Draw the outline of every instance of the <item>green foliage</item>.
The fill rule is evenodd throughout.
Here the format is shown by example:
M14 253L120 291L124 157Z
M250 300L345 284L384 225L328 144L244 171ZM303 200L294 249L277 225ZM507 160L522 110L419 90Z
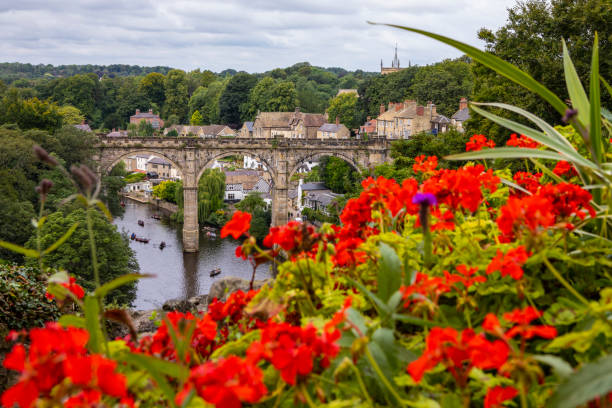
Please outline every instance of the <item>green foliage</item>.
M251 227L249 231L250 235L256 238L260 242L268 235L271 222L271 209L264 207L259 206L252 212L252 216Z
M155 104L159 107L163 106L166 98L165 92L165 88L166 82L165 78L162 74L157 72L153 72L148 74L140 81L139 86L140 91L150 102Z
M219 210L223 208L224 202L223 202L225 191L225 173L219 169L206 169L203 173L198 183L198 217L200 223L205 223Z
M469 97L472 93L474 79L470 67L469 62L464 58L453 60L447 60L420 68L414 77L413 82L410 88L410 92L417 101L422 104L432 101L436 106L437 112L450 118L458 109L459 105L459 101L461 97Z
M199 111L197 110L196 110L191 117L190 122L191 125L202 125L203 123L203 118Z
M0 124L9 123L16 123L20 128L25 130L35 128L53 132L61 126L62 122L62 116L58 106L54 103L39 100L38 98L27 99L22 99L14 89L10 89L4 96L0 102Z
M319 168L320 177L324 182L327 187L335 193L344 194L355 190L361 179L360 174L353 167L343 160L333 156L323 156L320 161Z
M414 158L421 155L430 156L437 156L439 159L439 167L444 168L455 168L461 165L455 162L444 160L443 157L448 155L465 151L465 144L469 138L465 134L452 129L447 132L435 135L428 132L416 134L405 140L396 140L391 143L391 156L394 160L393 166L397 169L407 168L411 169L414 162Z
M45 256L45 264L58 269L64 269L78 277L77 282L92 291L95 287L94 280L93 265L90 255L90 242L86 225L86 212L82 209L77 209L68 213L62 212L55 212L49 215L41 230L41 244L44 249L56 241L75 223L79 223L79 226L68 240L55 251ZM100 213L90 210L90 214L93 220L93 225L100 277L103 284L123 275L137 272L138 266L133 252L127 243L128 238L117 231L116 227L108 222ZM122 304L131 304L135 297L135 285L127 285L120 291L113 291L109 296L110 300ZM25 245L29 248L36 248L35 238L31 238Z
M568 49L582 83L587 83L591 57L589 50L596 31L601 34L610 32L609 22L612 17L612 8L607 0L587 0L580 2L554 1L549 2L532 0L522 3L517 3L509 12L506 24L495 32L487 29L480 29L479 38L485 41L487 51L517 66L564 100L568 95L564 81L561 45L563 38L567 43ZM532 93L481 65L477 64L473 67L475 79L474 100L483 102L500 101L520 107L553 124L560 124L561 114ZM482 133L492 137L497 141L503 141L508 136L501 127L474 114L466 125L470 133ZM612 45L606 40L601 43L601 55L609 56L601 59L600 72L603 78L612 78L612 60L608 57L612 54ZM612 96L606 94L603 98L603 103L609 105L612 101ZM504 117L518 118L508 112L503 112ZM495 111L498 115L503 111Z
M142 119L138 125L138 129L137 131L139 136L142 137L149 137L153 136L154 130L152 124Z
M166 100L164 112L165 112L165 117L168 117L175 114L178 119L179 123L184 123L187 119L189 97L187 83L187 78L185 72L174 68L173 70L169 71L166 77L165 86L166 93L165 94Z
M362 122L361 117L357 110L358 97L353 93L344 93L331 99L329 107L327 111L331 122L335 122L335 118L339 118L340 123L344 124L349 130L352 129L358 128Z
M59 112L62 117L62 123L65 125L71 125L80 124L86 119L81 113L79 109L70 105L66 105L59 108Z
M258 192L251 192L239 202L235 206L239 211L247 212L252 214L259 208L266 208L267 206L260 193Z
M246 113L248 104L249 95L252 88L256 85L257 79L255 76L247 73L241 72L232 77L221 94L219 101L219 113L221 122L227 124L240 124L248 117Z
M179 182L167 180L168 181L163 181L159 184L153 187L153 196L166 201L176 204L177 190L179 189L179 185L182 185L182 182Z
M144 180L147 174L143 173L135 172L136 173L131 173L124 177L124 180L126 184L128 184L138 182Z
M0 326L5 330L19 330L43 326L46 322L55 320L60 316L55 301L45 298L47 279L36 269L30 267L0 264Z
M9 242L23 246L29 239L32 235L34 231L31 221L35 216L35 212L32 203L28 201L16 201L12 198L3 196L0 199L0 224L2 227L0 230L0 240ZM20 263L24 261L22 255L0 247L0 259Z
M271 77L264 77L250 90L248 101L244 108L245 110L242 116L245 120L254 120L258 111L271 112L293 111L297 103L297 94L293 82L287 81L276 81Z

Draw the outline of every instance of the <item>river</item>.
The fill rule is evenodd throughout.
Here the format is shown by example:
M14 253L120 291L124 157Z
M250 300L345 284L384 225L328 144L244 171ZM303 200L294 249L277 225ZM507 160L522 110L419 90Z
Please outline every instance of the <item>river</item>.
M130 246L135 252L141 273L155 275L155 277L142 279L137 283L137 294L133 306L139 310L159 309L164 302L170 299L185 299L208 292L213 282L224 277L233 276L251 280L252 269L249 263L234 256L238 242L230 238L222 239L211 239L200 233L199 253L184 253L182 246L182 227L150 218L156 212L147 205L127 199L124 216L115 218L114 223L120 232L125 231L129 236L133 231L139 236L149 238L150 242L146 244L130 240ZM257 271L256 279L261 280L271 276L269 269L266 265L261 265ZM213 277L209 276L210 270L221 267L222 274ZM167 245L163 250L159 250L159 245L163 240ZM138 226L138 220L144 220L144 226Z

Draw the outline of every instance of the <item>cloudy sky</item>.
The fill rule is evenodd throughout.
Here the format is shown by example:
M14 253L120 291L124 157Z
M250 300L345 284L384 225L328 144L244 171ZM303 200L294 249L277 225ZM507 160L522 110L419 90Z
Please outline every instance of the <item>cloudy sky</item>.
M210 69L216 72L229 68L251 72L260 72L304 61L320 66L378 71L381 57L387 67L390 63L396 41L402 67L410 63L421 65L460 55L454 49L415 34L387 27L367 25L366 20L411 26L439 33L479 46L476 33L480 27L496 28L504 24L508 7L514 6L515 0L218 0L0 0L0 58L2 62L19 62L61 64L134 64L150 66L162 65L187 69Z

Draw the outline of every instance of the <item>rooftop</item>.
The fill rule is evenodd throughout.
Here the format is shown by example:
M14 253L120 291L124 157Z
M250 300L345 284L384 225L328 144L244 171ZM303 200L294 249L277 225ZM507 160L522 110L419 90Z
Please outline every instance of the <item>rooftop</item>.
M455 119L456 121L460 121L462 122L469 119L470 118L469 109L470 108L464 108L460 110L459 110L454 114L452 115L451 119Z
M327 190L327 187L326 187L324 182L310 182L306 183L303 183L301 186L302 191L310 191L323 190Z
M342 124L328 123L324 123L319 129L320 131L325 132L329 132L336 133L340 131L345 126Z

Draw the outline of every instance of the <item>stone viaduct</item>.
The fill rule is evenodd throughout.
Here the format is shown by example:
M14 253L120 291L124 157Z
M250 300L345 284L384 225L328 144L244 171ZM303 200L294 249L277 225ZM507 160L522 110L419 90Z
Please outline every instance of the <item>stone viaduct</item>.
M318 159L322 156L333 156L343 159L359 171L365 171L388 160L388 143L386 139L359 140L355 139L343 140L292 139L223 138L209 139L187 138L124 138L100 136L95 159L97 166L98 175L107 174L119 161L128 156L141 153L154 155L168 160L182 173L184 201L183 246L185 252L197 252L199 247L198 205L197 200L198 181L205 169L210 167L218 159L232 155L246 155L257 159L267 167L272 181L272 225L284 225L288 220L288 191L290 178L304 162Z

